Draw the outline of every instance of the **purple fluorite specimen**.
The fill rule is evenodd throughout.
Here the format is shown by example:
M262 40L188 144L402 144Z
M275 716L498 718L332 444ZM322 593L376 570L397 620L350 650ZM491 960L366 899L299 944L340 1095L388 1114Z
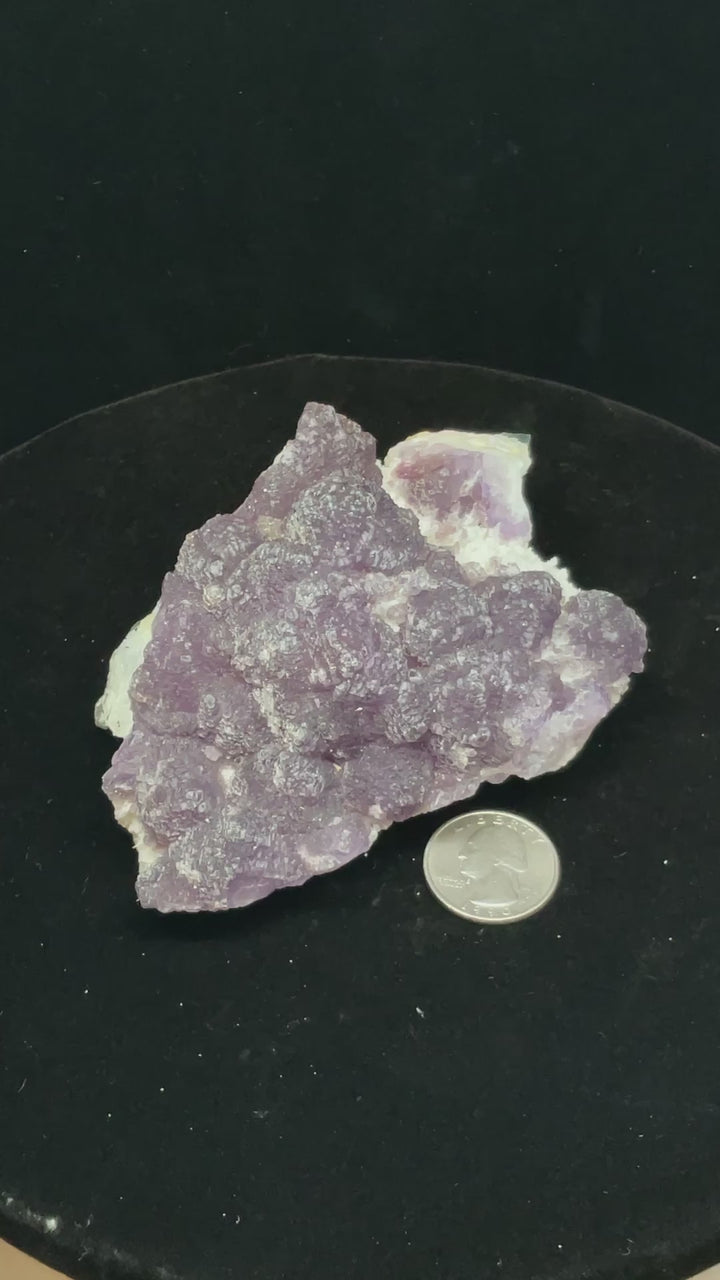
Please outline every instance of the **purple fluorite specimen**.
M139 853L138 894L142 905L166 911L216 910L246 905L274 891L336 868L367 850L380 830L395 821L472 795L480 783L557 768L573 756L643 664L645 630L633 611L607 592L578 592L555 564L546 566L529 547L530 525L521 490L528 451L507 436L504 447L481 449L466 432L413 437L390 453L383 480L372 437L328 406L308 404L296 433L235 514L215 516L185 540L174 572L167 575L149 643L131 684L132 726L103 781L119 820L131 830Z

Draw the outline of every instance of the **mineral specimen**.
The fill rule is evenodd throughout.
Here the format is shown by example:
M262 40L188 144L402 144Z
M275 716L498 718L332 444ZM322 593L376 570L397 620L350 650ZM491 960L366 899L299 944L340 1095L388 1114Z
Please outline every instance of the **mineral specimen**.
M577 590L557 562L544 562L530 546L531 522L522 487L529 460L528 441L520 437L442 431L411 437L391 450L381 470L372 437L327 405L308 404L290 441L234 514L216 516L186 538L155 613L136 627L114 656L107 691L98 706L97 722L126 735L103 782L118 819L133 835L139 856L138 895L142 905L165 911L216 910L241 906L336 868L367 850L380 830L396 821L473 795L482 782L532 776L569 762L642 666L646 634L638 617L612 594Z

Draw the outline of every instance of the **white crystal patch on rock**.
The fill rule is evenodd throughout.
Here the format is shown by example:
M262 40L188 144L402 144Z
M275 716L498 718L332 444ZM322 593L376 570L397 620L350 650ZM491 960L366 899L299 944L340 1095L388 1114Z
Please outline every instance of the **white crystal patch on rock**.
M524 493L524 478L531 465L530 436L447 430L419 432L391 448L382 466L384 486L397 504L414 512L421 531L431 544L448 548L470 576L485 577L489 574L540 570L553 574L566 597L575 591L568 572L556 559L546 561L532 548L532 518Z
M117 737L126 737L132 729L133 715L130 697L130 684L135 671L140 664L146 647L152 635L152 627L159 605L136 623L111 656L106 687L95 708L95 722L98 727L106 729Z

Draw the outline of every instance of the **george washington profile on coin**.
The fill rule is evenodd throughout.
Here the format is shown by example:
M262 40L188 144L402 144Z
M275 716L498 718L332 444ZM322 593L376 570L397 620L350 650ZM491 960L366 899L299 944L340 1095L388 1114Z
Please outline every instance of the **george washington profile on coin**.
M479 826L469 834L458 855L458 869L471 891L470 901L478 905L512 907L519 899L522 892L522 880L528 870L528 862L523 840L517 832L506 826Z

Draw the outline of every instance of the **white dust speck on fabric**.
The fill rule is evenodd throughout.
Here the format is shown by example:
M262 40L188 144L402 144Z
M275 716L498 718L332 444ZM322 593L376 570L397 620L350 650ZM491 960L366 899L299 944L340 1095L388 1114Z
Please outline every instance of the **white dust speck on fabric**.
M11 1216L16 1220L50 1235L55 1234L61 1226L61 1218L56 1215L44 1215L27 1207L10 1195L5 1194L0 1196L0 1203L6 1210L11 1212Z

